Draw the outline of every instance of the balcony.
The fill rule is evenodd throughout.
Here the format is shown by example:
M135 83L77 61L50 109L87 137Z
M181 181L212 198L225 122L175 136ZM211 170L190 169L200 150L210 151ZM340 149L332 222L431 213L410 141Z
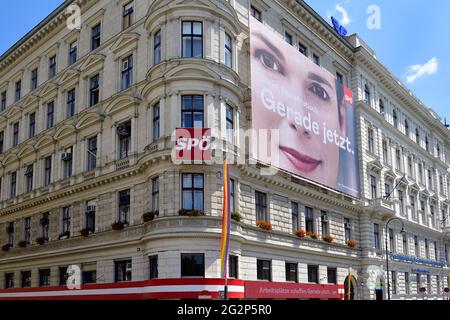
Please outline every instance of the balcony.
M385 219L390 218L395 216L395 212L393 204L391 200L387 200L383 198L375 199L369 201L369 206L367 209L372 215L374 218Z

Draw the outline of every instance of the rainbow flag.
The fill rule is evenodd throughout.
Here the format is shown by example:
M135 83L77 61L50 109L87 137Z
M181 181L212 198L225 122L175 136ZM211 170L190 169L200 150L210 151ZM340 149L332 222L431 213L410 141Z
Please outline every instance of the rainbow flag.
M224 162L223 175L224 190L223 199L223 208L222 227L221 250L221 274L223 278L227 278L227 265L229 253L230 231L231 220L230 205L230 181L229 170L226 159Z

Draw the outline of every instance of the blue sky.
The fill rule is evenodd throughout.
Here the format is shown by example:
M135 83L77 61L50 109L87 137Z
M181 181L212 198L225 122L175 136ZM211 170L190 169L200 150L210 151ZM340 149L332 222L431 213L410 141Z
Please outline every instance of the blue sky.
M309 5L328 21L330 13L344 23L350 34L357 32L376 53L379 60L385 65L413 91L415 95L428 106L433 108L441 117L446 117L450 123L450 45L450 25L447 20L450 9L450 0L434 0L428 1L416 0L305 0ZM0 53L4 52L58 6L64 0L42 0L38 1L22 0L2 1L2 10L0 10ZM366 12L369 5L377 5L381 11L381 30L368 30L366 23L369 16ZM348 18L343 19L344 15Z

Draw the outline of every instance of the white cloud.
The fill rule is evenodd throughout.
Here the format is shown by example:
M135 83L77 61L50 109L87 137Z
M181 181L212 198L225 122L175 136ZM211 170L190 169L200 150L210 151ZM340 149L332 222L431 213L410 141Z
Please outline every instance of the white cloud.
M438 69L438 61L436 57L431 58L429 61L422 65L415 65L409 66L407 71L406 80L409 83L413 83L418 79L422 77L427 75L431 75L437 73Z
M335 9L337 11L341 13L342 17L340 23L345 26L349 25L352 21L349 16L348 12L339 4L336 4Z

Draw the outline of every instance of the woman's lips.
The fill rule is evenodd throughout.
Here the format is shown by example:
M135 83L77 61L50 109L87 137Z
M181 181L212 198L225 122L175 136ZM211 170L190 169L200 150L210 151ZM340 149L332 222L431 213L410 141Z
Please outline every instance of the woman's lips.
M279 149L285 154L289 161L293 164L296 169L300 171L305 173L309 173L313 171L321 164L322 164L322 161L317 160L310 157L302 154L295 150L291 148L280 146Z

